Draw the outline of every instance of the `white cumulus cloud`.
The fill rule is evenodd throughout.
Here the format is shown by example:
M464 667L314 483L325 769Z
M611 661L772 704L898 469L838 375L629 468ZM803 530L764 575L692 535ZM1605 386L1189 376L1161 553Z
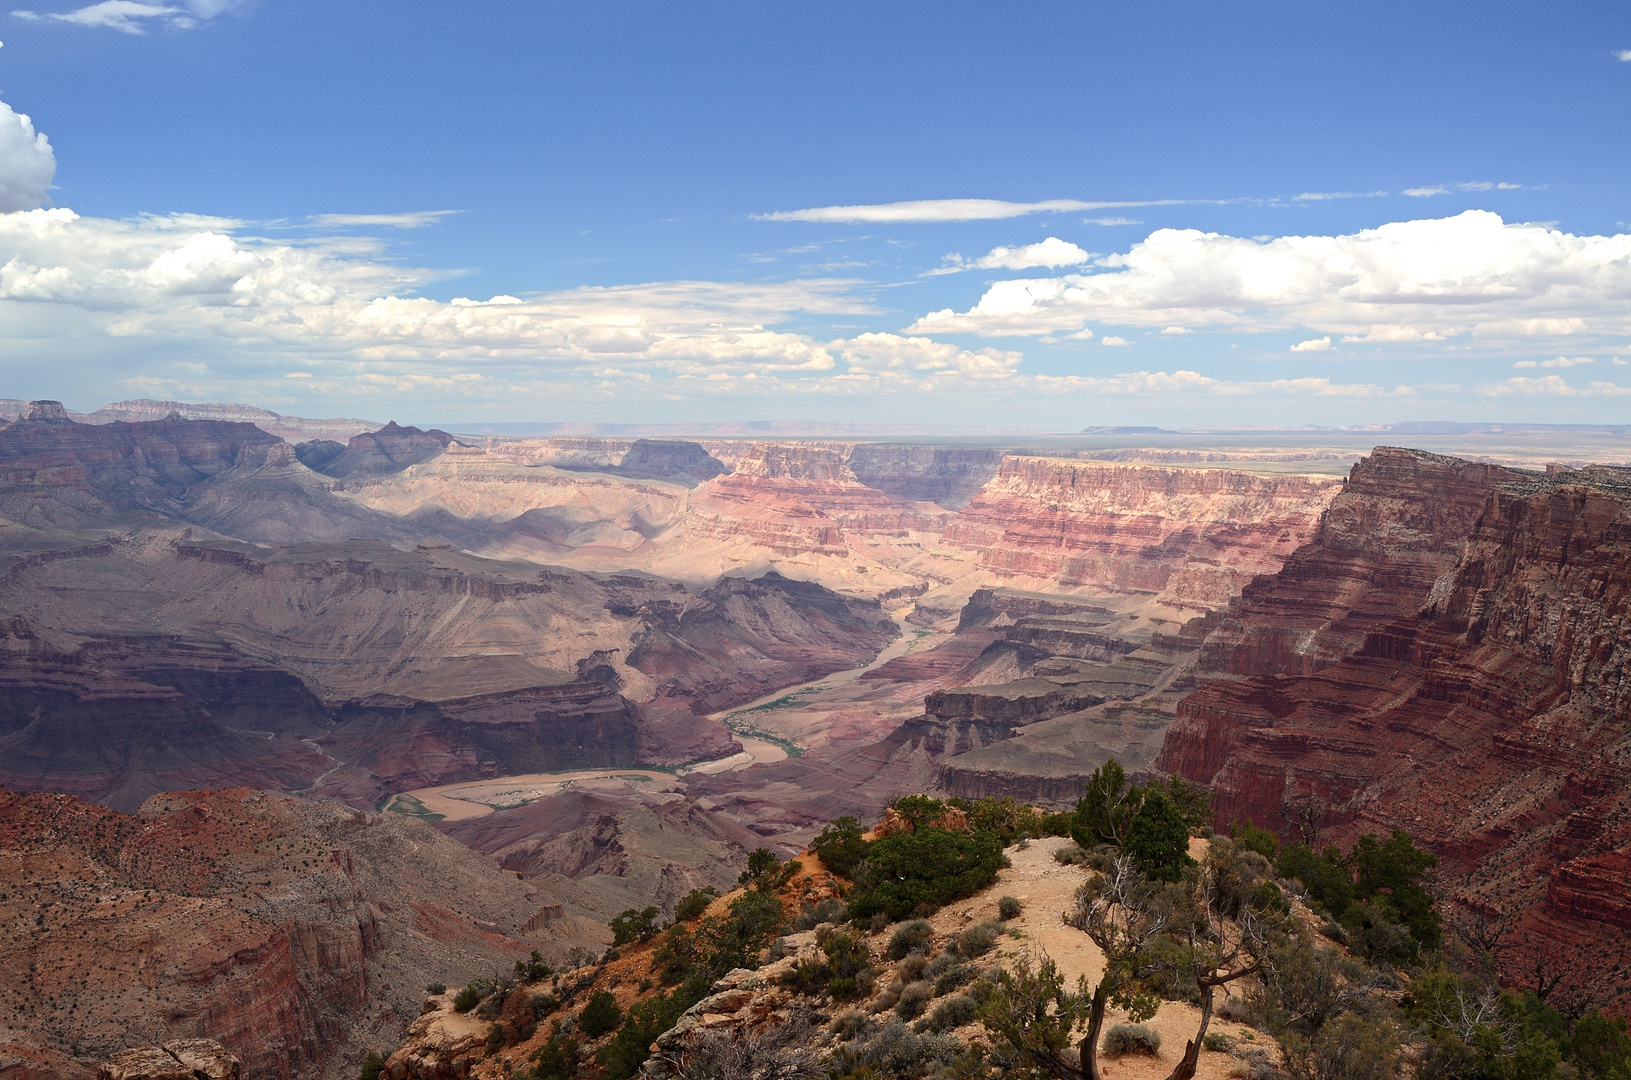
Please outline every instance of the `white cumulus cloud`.
M1631 333L1631 235L1578 236L1540 225L1504 223L1494 212L1468 211L1454 217L1398 222L1348 235L1284 237L1260 240L1178 229L1160 229L1125 253L1094 260L1095 272L995 282L968 311L941 310L919 318L906 332L1035 335L1067 331L1091 322L1150 327L1173 325L1249 331L1283 331L1300 327L1370 342L1442 340L1464 334L1504 338L1564 336L1589 332Z
M1073 243L1049 237L1038 243L1021 246L995 248L985 256L969 260L958 254L947 255L948 266L930 273L941 274L971 269L999 269L1018 270L1042 267L1049 268L1078 265L1087 262L1093 255Z
M1303 353L1327 351L1333 346L1330 336L1325 336L1318 338L1305 340L1292 346L1290 351L1296 353Z
M0 213L35 209L47 201L47 194L56 170L54 153L45 134L36 132L29 116L15 112L9 105L0 101Z

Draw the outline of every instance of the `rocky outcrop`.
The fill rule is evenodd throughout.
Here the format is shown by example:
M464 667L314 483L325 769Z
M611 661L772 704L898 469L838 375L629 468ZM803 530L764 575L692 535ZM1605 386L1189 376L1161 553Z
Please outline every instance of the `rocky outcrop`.
M862 444L854 448L847 459L848 468L860 482L901 499L916 502L931 502L951 510L961 509L997 473L1003 458L1002 452L993 449L912 445Z
M239 1080L242 1071L240 1060L213 1039L183 1039L158 1047L140 1047L119 1052L102 1064L97 1073L98 1080Z
M1441 882L1459 910L1516 921L1507 962L1540 950L1554 971L1566 970L1576 989L1631 1004L1613 965L1631 963L1631 943L1623 929L1627 855L1631 855L1631 608L1631 488L1620 474L1561 473L1501 486L1489 494L1454 569L1432 588L1422 612L1371 631L1357 654L1304 676L1261 676L1206 686L1182 701L1157 766L1213 787L1219 823L1248 818L1289 833L1317 829L1339 843L1364 832L1403 828L1439 855ZM1558 951L1547 943L1572 942L1589 946Z
M298 444L295 448L296 457L309 469L336 478L388 475L400 472L412 465L431 460L441 454L454 440L445 432L435 429L424 431L415 427L401 427L392 421L379 430L355 435L344 445L334 441L316 440Z
M1310 542L1293 552L1279 571L1251 582L1204 643L1198 666L1203 675L1302 674L1314 672L1358 650L1371 630L1414 613L1425 601L1435 581L1455 567L1469 531L1495 486L1521 478L1514 470L1407 449L1380 446L1354 466L1348 482L1330 504Z
M981 568L1006 577L1052 581L1064 586L1088 585L1123 591L1159 593L1170 604L1204 609L1224 607L1254 575L1277 570L1283 560L1312 535L1322 511L1341 486L1337 479L1311 476L1262 477L1224 469L1206 470L1131 465L1085 464L1043 458L1009 457L999 472L944 530L944 541L976 551Z
M0 979L31 991L7 1021L13 1040L91 1068L111 1055L123 1068L135 1065L118 1052L134 1043L170 1049L176 1059L206 1048L187 1040L214 1039L263 1078L351 1077L366 1046L399 1039L428 980L453 981L474 965L504 966L526 950L504 931L515 932L539 907L539 892L420 822L394 815L364 815L333 805L238 789L158 795L130 816L60 795L0 794L0 910L8 924L30 913L31 934L0 939Z

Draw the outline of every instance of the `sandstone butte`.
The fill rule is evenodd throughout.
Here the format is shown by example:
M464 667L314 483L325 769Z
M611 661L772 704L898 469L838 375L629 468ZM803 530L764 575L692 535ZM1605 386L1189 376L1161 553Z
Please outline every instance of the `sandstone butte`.
M1214 788L1217 823L1249 819L1280 832L1345 845L1360 834L1403 828L1437 855L1449 923L1501 937L1503 974L1515 987L1557 982L1556 1002L1600 1000L1622 1011L1631 1007L1631 634L1631 472L1602 469L1518 478L1406 451L1381 451L1357 467L1347 498L1364 499L1376 467L1393 478L1372 506L1335 505L1313 551L1298 554L1280 575L1259 581L1238 608L1227 665L1244 678L1210 683L1183 700L1156 766ZM1353 588L1362 575L1345 553L1369 549L1391 534L1410 541L1368 590ZM1285 618L1267 620L1269 632L1253 635L1252 613L1302 607L1325 611L1325 622L1302 627L1303 656L1286 647ZM1448 542L1465 507L1482 501L1456 559ZM1342 642L1358 641L1355 652L1337 659ZM1307 572L1321 563L1338 569L1324 576Z
M207 1034L249 1065L253 1076L297 1080L334 1074L336 1049L391 1043L419 1009L425 983L504 967L530 947L515 936L546 900L532 887L416 819L353 812L340 806L236 788L155 796L130 816L63 795L0 793L0 1043L0 1073L16 1080L91 1080L99 1062L132 1046L163 1045Z

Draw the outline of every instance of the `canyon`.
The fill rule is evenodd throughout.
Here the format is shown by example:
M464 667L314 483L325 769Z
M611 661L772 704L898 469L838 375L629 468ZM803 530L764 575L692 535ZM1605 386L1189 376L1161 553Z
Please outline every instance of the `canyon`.
M417 1013L421 983L491 974L536 947L553 962L611 941L605 923L622 910L731 884L754 847L791 854L842 813L871 821L892 798L917 791L1071 807L1088 775L1112 755L1136 775L1180 774L1212 791L1218 828L1240 819L1325 844L1402 827L1440 858L1439 883L1451 923L1501 926L1511 981L1543 968L1568 993L1622 1007L1631 859L1631 706L1623 677L1631 470L1555 460L1515 436L1405 450L1324 435L1151 446L1147 432L988 444L828 439L480 436L442 429L261 416L248 407L126 403L81 416L48 401L0 405L0 666L0 859L10 927L44 911L50 932L6 938L0 957L20 987L46 967L79 973L0 1026L0 1076L75 1075L114 1049L117 1017L146 1008L142 1042L214 1037L246 1061L246 1075L344 1075L368 1048L388 1049ZM445 818L411 792L522 775L571 777ZM63 951L81 941L124 958L104 972ZM157 913L198 912L187 933L168 940Z

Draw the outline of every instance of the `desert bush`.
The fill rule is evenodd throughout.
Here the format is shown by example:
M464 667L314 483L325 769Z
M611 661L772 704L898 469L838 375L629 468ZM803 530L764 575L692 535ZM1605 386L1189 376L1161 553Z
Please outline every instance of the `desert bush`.
M918 919L903 924L897 928L891 936L888 953L890 960L901 960L911 953L925 949L932 936L932 928L926 920Z
M865 1068L880 1078L908 1078L921 1076L956 1061L964 1051L964 1045L952 1035L916 1034L900 1020L894 1020L865 1038L857 1039L834 1054L830 1070L833 1076L850 1076Z
M1226 1052L1230 1046L1231 1040L1227 1035L1221 1032L1209 1032L1202 1040L1203 1048L1209 1051L1218 1052Z
M848 1042L858 1037L866 1031L870 1022L866 1014L857 1010L849 1010L835 1015L829 1026L829 1031L843 1042Z
M823 923L838 923L843 922L846 908L844 903L836 898L829 897L812 904L805 904L793 924L795 929L801 931L811 930Z
M688 922L701 916L713 899L719 895L712 886L692 890L675 903L674 916L675 922Z
M1082 864L1088 862L1088 854L1079 844L1074 846L1065 846L1056 850L1053 856L1056 862L1066 866Z
M1105 1033L1101 1044L1104 1054L1109 1057L1116 1057L1133 1053L1141 1053L1153 1056L1158 1053L1161 1042L1160 1034L1144 1024L1116 1024Z
M974 1022L978 1015L978 1006L972 997L961 995L944 998L936 1004L925 1021L926 1030L938 1032L963 1026Z
M455 1011L459 1013L467 1013L480 1003L482 996L481 992L473 983L460 990L454 999L453 1006Z
M966 959L973 959L983 955L993 947L1001 932L1001 925L995 921L987 920L975 924L962 931L955 940L954 948L957 954Z
M378 1052L374 1050L368 1051L361 1064L359 1075L359 1080L377 1080L384 1067L384 1060Z
M969 982L974 976L973 970L961 964L953 964L935 975L933 986L934 992L937 997L953 992Z
M591 997L578 1016L578 1027L588 1038L595 1039L615 1029L622 1022L623 1014L613 995L606 991L597 991Z
M1024 907L1017 898L1010 896L1004 896L999 899L998 906L999 918L1005 922L1019 917Z
M1403 1038L1401 1030L1388 1018L1366 1018L1353 1013L1346 1013L1321 1027L1310 1041L1294 1034L1282 1040L1288 1072L1298 1080L1388 1080L1395 1075ZM1543 1074L1520 1069L1514 1076L1538 1076Z
M932 987L925 981L916 981L903 986L894 1007L896 1015L904 1020L914 1019L924 1013L933 997Z
M895 975L901 982L906 983L917 981L922 978L928 966L928 961L924 953L913 953L900 962L895 971Z
M430 995L440 995L446 992L447 987L444 983L438 982L434 982L427 985L425 989Z

